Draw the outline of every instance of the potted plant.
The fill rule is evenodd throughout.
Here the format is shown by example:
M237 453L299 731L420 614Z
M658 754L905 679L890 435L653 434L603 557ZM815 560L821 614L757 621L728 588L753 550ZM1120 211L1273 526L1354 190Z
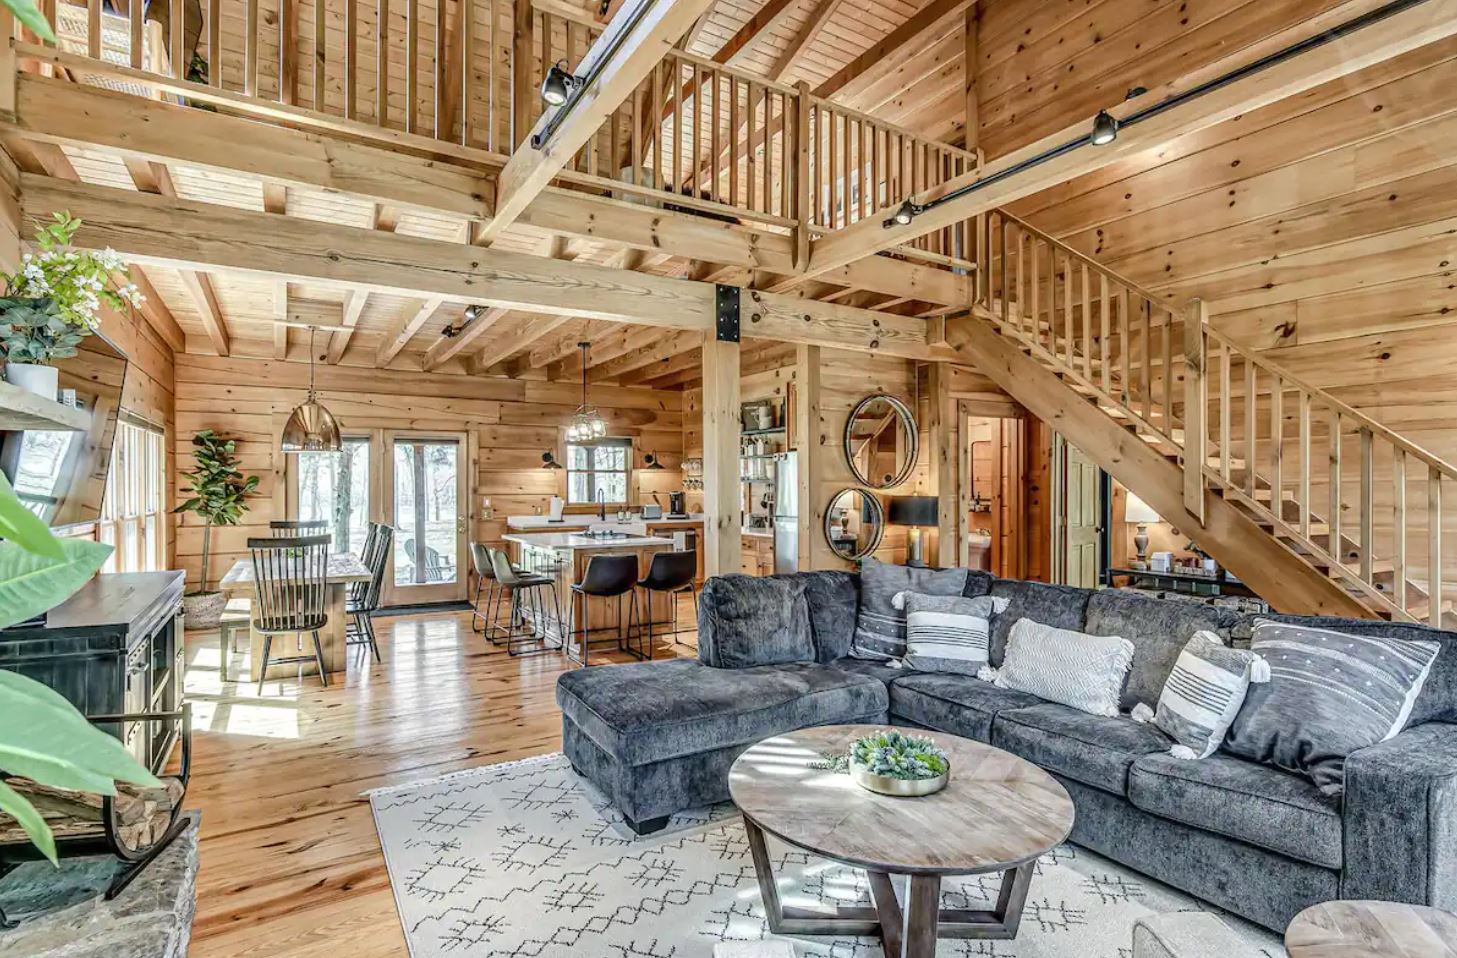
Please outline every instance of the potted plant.
M950 764L947 754L929 738L907 735L897 730L890 729L862 737L851 744L847 757L848 769L853 780L863 788L883 794L902 797L918 797L931 794L944 788L949 780Z
M51 362L76 355L78 345L98 328L103 305L118 309L141 305L142 299L118 255L109 249L101 252L71 249L71 241L82 222L65 213L57 213L51 222L36 232L36 252L24 254L20 271L4 277L5 295L0 300L0 355L5 361L5 381L52 400L56 397L58 375ZM120 285L108 285L114 276L122 278Z
M212 430L203 430L193 437L195 468L181 474L188 480L190 497L174 509L173 513L192 512L203 518L204 525L199 588L184 595L185 627L197 629L217 628L227 600L220 591L209 590L210 537L213 525L237 525L247 510L245 499L255 491L259 481L259 476L244 476L238 466L235 440L220 437Z

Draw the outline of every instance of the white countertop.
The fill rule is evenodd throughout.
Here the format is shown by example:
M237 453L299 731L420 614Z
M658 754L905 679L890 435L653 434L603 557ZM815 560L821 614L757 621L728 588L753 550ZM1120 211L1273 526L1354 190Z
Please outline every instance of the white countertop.
M665 525L677 523L701 523L704 518L702 513L691 514L686 518L680 517L643 520L639 515L625 522L619 522L612 515L605 521L599 519L595 513L583 514L569 514L560 522L553 522L545 515L508 516L506 520L508 529L527 531L541 530L545 531L566 528L593 528L604 527L637 534L646 534L646 525Z
M757 529L744 528L741 535L761 538L773 538L775 532L771 529Z
M570 532L541 532L537 533L511 533L504 536L504 540L535 548L550 549L565 549L575 551L587 551L654 546L670 549L674 547L674 540L665 537L629 534L626 538L597 538Z

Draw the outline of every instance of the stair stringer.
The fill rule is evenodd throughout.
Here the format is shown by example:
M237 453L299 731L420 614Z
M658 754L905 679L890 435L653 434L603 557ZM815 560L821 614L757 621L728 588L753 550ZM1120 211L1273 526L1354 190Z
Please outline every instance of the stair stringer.
M1033 414L1073 441L1078 448L1177 527L1189 533L1207 552L1280 612L1370 618L1375 614L1332 579L1302 559L1232 503L1206 488L1203 523L1184 506L1184 469L1074 389L1003 335L984 317L973 315L947 320L946 337L949 345Z

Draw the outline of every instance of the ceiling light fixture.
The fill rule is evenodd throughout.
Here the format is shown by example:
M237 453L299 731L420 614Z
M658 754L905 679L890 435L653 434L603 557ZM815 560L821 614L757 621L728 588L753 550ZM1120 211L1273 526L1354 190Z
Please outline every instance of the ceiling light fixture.
M1117 119L1104 109L1098 113L1093 122L1092 132L1090 136L1090 142L1094 145L1102 146L1111 143L1116 139L1119 125Z
M542 83L540 92L545 104L558 108L566 102L572 90L581 85L581 80L566 69L566 61L562 60L550 67Z
M541 94L545 102L556 109L544 119L538 130L532 133L529 141L532 149L543 150L567 118L587 87L593 84L616 58L622 47L635 32L659 0L637 0L631 7L613 18L587 55L591 62L586 64L581 74L573 74L566 69L564 60L549 68L542 84Z
M588 372L589 342L578 342L578 346L582 354L582 400L565 431L568 441L581 442L606 436L606 423L596 408L589 404L587 378Z
M883 227L888 229L897 226L909 225L917 215L923 212L926 208L910 199L906 199L889 218L884 221Z
M314 356L313 349L314 327L310 326L309 350L309 387L306 401L294 409L284 427L281 438L281 450L285 453L316 452L342 452L342 442L338 423L328 409L318 402L314 384Z

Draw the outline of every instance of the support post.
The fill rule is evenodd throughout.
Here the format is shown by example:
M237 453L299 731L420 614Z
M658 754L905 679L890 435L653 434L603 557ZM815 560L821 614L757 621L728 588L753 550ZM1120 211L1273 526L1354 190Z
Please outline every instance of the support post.
M18 86L18 64L15 49L15 18L9 8L0 6L0 118L8 122L14 122L16 117Z
M808 266L811 217L810 200L811 88L807 82L801 81L797 86L795 133L794 201L795 205L794 214L798 222L794 234L794 264L796 269L803 270Z
M1183 496L1186 510L1203 525L1205 518L1204 492L1205 486L1203 471L1206 455L1207 385L1205 375L1205 329L1208 313L1207 303L1197 298L1188 303L1184 316L1184 471ZM1275 509L1279 509L1277 491Z
M961 531L962 517L958 506L959 472L959 433L956 401L951 395L949 378L950 366L943 363L932 363L928 369L928 421L930 428L930 466L938 499L938 522L936 563L947 568L958 565L958 544L963 537Z
M532 131L536 120L535 107L537 92L534 87L532 66L534 61L533 41L534 27L534 9L530 0L514 0L512 32L511 93L512 110L511 123L511 150L518 149Z
M738 342L720 339L714 332L707 332L702 349L705 544L704 573L706 577L734 572L740 568L742 541L742 508L739 478L740 410L740 347Z
M965 124L964 145L966 150L977 153L980 160L979 141L980 112L979 107L979 92L977 78L977 69L979 57L979 23L981 4L976 2L965 13L964 58Z
M794 431L793 448L797 454L797 525L798 571L813 571L813 547L822 527L823 515L815 496L819 481L819 455L821 444L821 386L822 364L820 347L804 345L796 348Z

